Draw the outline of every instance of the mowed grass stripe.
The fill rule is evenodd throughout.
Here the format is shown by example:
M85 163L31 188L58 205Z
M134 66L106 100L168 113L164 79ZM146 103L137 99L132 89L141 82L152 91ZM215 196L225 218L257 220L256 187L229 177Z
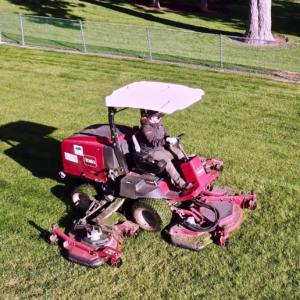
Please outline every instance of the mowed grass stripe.
M1 297L27 299L256 299L295 299L299 297L298 284L299 246L299 136L300 88L298 84L280 82L268 79L163 64L17 48L1 45L0 50L1 109L0 114L0 262L3 270L0 274ZM142 80L170 82L203 89L206 93L201 101L187 109L165 117L163 121L171 136L184 133L183 143L187 152L225 160L225 169L217 183L250 191L255 188L258 199L258 208L255 212L245 211L245 220L240 229L232 234L228 248L223 249L214 245L200 254L174 247L162 239L160 235L143 232L136 240L126 239L123 255L124 264L119 270L106 266L93 270L70 263L61 254L59 248L49 246L45 240L53 222L65 230L78 215L71 208L67 189L58 179L57 172L61 170L60 153L60 142L65 137L91 124L107 122L107 110L104 104L104 98L117 88L132 82ZM133 126L139 124L139 113L135 110L127 110L116 117L116 122Z

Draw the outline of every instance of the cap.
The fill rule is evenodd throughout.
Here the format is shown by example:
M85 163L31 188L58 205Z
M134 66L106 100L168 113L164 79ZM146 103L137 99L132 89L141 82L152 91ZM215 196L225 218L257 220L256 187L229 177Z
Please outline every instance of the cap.
M147 111L147 115L150 116L155 116L159 118L163 117L166 115L158 111L148 110Z

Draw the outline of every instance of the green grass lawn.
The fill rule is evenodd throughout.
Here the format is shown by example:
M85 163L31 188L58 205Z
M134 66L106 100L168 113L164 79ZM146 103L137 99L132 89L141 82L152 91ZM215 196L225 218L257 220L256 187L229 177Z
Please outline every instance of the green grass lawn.
M149 33L151 43L152 59L157 60L198 65L215 68L221 68L220 47L220 39L219 34L242 36L246 29L247 11L247 3L243 1L228 1L224 4L210 4L211 12L202 15L195 7L197 1L191 1L188 6L196 9L186 12L152 11L137 6L135 1L129 0L100 1L94 0L71 0L61 1L43 0L38 3L28 0L20 2L19 0L5 0L0 3L0 12L9 12L52 17L63 19L49 19L23 16L23 25L26 45L46 47L80 51L84 51L79 22L71 20L82 20L87 52L101 53L149 59L150 57L146 30L145 26L151 27ZM237 43L231 38L223 36L223 62L222 66L227 69L280 76L292 73L293 80L299 80L299 45L285 44L261 47L253 46L243 43ZM290 42L300 42L300 33L297 19L300 12L300 3L296 0L287 2L283 0L273 0L272 15L273 32L288 37ZM22 44L19 15L0 14L0 28L2 35L2 41ZM217 34L210 35L160 30L158 28L184 30ZM139 0L139 4L151 5L151 0ZM134 25L132 26L112 26L112 24ZM180 0L169 2L185 3ZM162 5L168 5L166 0Z
M239 35L244 34L246 30L247 14L247 1L240 0L234 1L225 1L225 4L210 4L210 7L214 12L203 14L196 9L192 11L179 12L151 11L135 6L136 2L143 4L150 5L153 0L141 0L137 1L129 0L116 0L112 1L108 0L70 0L58 1L50 0L36 1L26 0L22 1L18 0L2 0L0 4L0 12L7 12L39 15L67 19L80 19L84 21L89 21L132 25L190 30L201 32L218 33L216 34ZM288 37L291 42L300 42L299 21L300 5L298 0L272 0L272 24L273 32ZM173 1L161 1L163 7L168 2L175 3L186 4L186 1L178 0L180 1L171 0ZM197 0L189 1L189 6L196 6Z
M198 65L214 68L219 68L223 67L228 69L274 75L281 71L292 72L295 76L294 80L299 79L299 56L300 44L287 44L263 46L255 46L244 43L237 43L234 39L224 36L222 38L222 65L220 50L221 44L220 35L206 34L174 30L166 30L133 26L115 25L90 22L82 22L84 37L87 52L127 56L132 57ZM25 45L72 50L84 52L84 48L80 26L79 22L50 18L42 18L27 16L23 16L22 20ZM22 44L19 15L13 14L0 14L2 41L12 43ZM151 50L151 56L149 52L149 43Z
M300 85L295 83L286 83L262 78L162 64L19 48L0 45L0 97L1 101L0 122L0 260L2 271L0 275L0 299L208 299L299 299L299 228L299 180L300 176L299 151ZM165 117L163 122L171 135L186 133L183 142L186 152L224 160L225 168L217 184L247 190L256 189L259 208L255 211L246 211L244 222L239 230L231 234L229 246L224 249L212 244L205 252L197 253L175 247L163 240L159 234L142 232L136 240L126 239L122 258L124 263L120 269L113 269L106 265L96 269L91 269L71 263L61 256L59 248L50 246L46 242L52 223L56 223L63 231L69 227L76 215L70 206L69 191L58 179L57 172L61 170L60 151L60 142L66 137L90 124L107 122L107 111L104 105L104 97L123 85L140 80L161 81L187 85L196 88L201 88L207 93L201 101L187 109ZM139 124L139 113L134 110L128 110L116 117L116 122L132 126Z

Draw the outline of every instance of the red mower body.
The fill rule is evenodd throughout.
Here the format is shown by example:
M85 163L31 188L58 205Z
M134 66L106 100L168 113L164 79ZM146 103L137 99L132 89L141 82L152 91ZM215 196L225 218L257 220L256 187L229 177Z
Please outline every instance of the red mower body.
M188 183L195 183L190 190L182 191L176 188L168 178L162 178L152 175L148 175L137 173L134 169L128 172L125 176L121 176L120 185L119 196L132 199L148 198L157 199L165 199L168 201L183 202L198 199L202 202L217 208L220 213L220 219L218 227L211 231L211 237L218 240L218 244L224 246L229 233L240 226L243 220L243 209L247 208L251 209L255 207L255 194L245 195L229 195L232 189L225 188L210 189L210 185L219 175L217 171L222 170L223 166L223 161L213 158L201 158L195 155L181 164L182 173ZM62 152L64 171L67 174L84 178L96 182L106 183L110 180L109 175L111 171L117 170L120 166L118 162L114 148L114 144L111 139L111 133L109 125L103 124L91 126L78 132L67 138L62 143ZM197 223L212 222L205 214L208 210L193 203L189 208L179 209L175 205L170 205L171 210L183 218L192 217ZM116 125L118 141L125 148L129 150L132 137L136 130L127 126L121 125ZM169 234L174 237L184 235L193 237L203 235L203 232L197 232L184 228L180 225L176 225L170 229Z
M64 172L67 174L85 178L91 180L101 182L108 182L107 171L110 169L114 169L118 167L118 164L111 139L111 134L109 125L103 124L93 125L74 134L63 140L61 147ZM121 144L125 140L131 137L133 133L133 129L127 126L119 125L117 127L119 134L118 140Z
M211 185L218 177L223 168L223 161L213 158L203 158L196 155L188 156L181 145L181 135L177 137L177 145L184 155L179 171L188 184L189 190L182 190L175 186L164 170L167 163L163 160L155 161L148 152L142 152L138 142L139 129L115 124L114 118L117 113L129 107L135 108L140 107L141 116L145 115L146 110L160 110L165 113L171 113L176 110L183 109L200 100L204 92L199 89L193 89L181 86L163 83L140 82L126 86L114 92L106 98L109 124L92 125L62 140L62 157L64 171L60 173L62 178L69 175L84 179L85 183L76 188L72 193L72 202L80 209L85 211L85 217L77 222L77 226L85 226L88 236L96 236L95 240L102 241L103 237L97 232L95 225L87 225L87 220L92 224L101 224L112 214L123 208L125 212L131 210L130 218L139 225L127 221L114 227L107 242L99 248L94 242L87 239L80 240L80 230L71 238L54 228L53 233L61 237L64 241L63 247L67 250L69 259L93 268L107 261L114 267L120 258L125 234L133 235L139 227L148 231L158 231L166 228L170 241L175 245L197 251L202 250L212 242L225 247L229 233L239 228L243 221L243 209L255 210L256 204L255 191L250 194L230 188ZM186 91L187 99L180 99L181 91ZM146 87L147 93L141 98L141 92ZM114 107L124 107L118 111ZM148 95L154 101L147 100ZM95 213L99 214L95 221Z
M63 140L62 145L62 156L64 171L66 174L80 177L97 182L105 182L109 181L109 170L115 170L120 167L116 156L111 138L111 133L109 129L109 125L103 124L90 126L78 132ZM192 189L184 193L175 188L170 180L156 180L153 178L148 180L134 171L129 172L121 181L120 196L136 199L143 197L158 198L164 198L177 201L183 201L191 199L199 195L199 193L207 188L218 176L217 170L221 169L223 162L214 158L209 159L201 158L195 156L182 164L181 168L187 182L191 182L195 183ZM121 145L129 150L132 137L135 131L133 128L122 125L117 125L118 135L118 140ZM133 192L132 180L137 181ZM128 182L130 183L130 189L127 188Z

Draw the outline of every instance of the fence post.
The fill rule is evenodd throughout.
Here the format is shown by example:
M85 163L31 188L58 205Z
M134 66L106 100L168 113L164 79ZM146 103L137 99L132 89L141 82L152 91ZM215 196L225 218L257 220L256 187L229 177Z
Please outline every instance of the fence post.
M0 20L0 43L2 43L2 33L1 28L2 30L1 24L2 26L1 22L1 18Z
M222 38L222 34L220 34L220 67L222 71L223 69L223 51Z
M20 12L19 16L20 20L20 27L21 31L22 43L23 47L25 44L24 37L23 26L22 19L22 15Z
M86 47L84 35L83 29L82 22L83 21L79 20L80 24L81 33L82 37L82 40L84 48L84 52L87 52Z
M149 29L147 26L146 30L147 28L147 37L148 41L149 55L150 60L152 60L152 54L151 50L150 35Z

